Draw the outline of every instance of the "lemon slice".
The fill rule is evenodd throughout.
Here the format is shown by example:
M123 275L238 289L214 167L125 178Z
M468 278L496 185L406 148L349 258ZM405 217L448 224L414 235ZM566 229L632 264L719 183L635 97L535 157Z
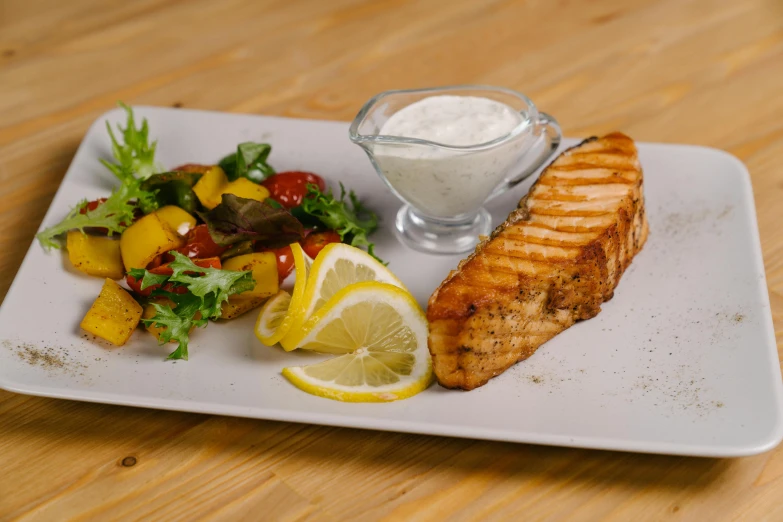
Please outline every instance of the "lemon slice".
M405 289L403 283L386 267L366 252L358 248L342 243L334 243L327 246L321 251L312 265L311 276L308 280L304 299L305 317L308 318L320 308L334 295L342 289L351 284L367 281L376 281L390 284Z
M257 319L255 331L257 337L265 345L272 346L280 341L292 328L298 329L304 321L303 316L304 306L304 296L308 274L309 264L301 247L298 243L290 244L293 255L295 268L295 283L291 294L281 291L270 299L262 308Z
M303 301L303 315L300 317L301 321L296 323L280 341L281 346L288 352L294 349L300 344L304 334L301 326L333 296L342 289L351 284L367 281L376 281L390 284L405 289L403 283L387 268L366 252L358 248L342 243L333 243L325 247L317 256L310 269Z
M273 345L278 341L274 339L278 332L283 321L288 312L291 301L291 295L284 290L281 290L266 302L262 307L256 322L255 331L256 335L261 342L269 346Z
M364 282L351 285L339 291L304 324L301 348L340 356L313 365L284 368L283 375L296 386L306 392L331 399L353 402L383 402L407 398L425 389L432 382L432 366L427 344L428 325L423 312L409 293L391 284L374 282Z

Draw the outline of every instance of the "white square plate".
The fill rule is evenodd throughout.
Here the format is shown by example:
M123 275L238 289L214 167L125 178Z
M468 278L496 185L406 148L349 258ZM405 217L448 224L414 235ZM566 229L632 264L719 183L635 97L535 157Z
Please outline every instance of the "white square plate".
M568 446L704 456L739 456L762 452L776 446L783 436L781 379L748 172L739 161L725 152L692 146L639 144L651 233L648 242L624 276L614 296L597 317L574 326L540 348L534 356L472 392L449 391L435 385L412 399L386 404L346 404L308 395L289 384L279 373L283 367L316 360L319 356L263 347L252 334L255 312L229 324L213 324L193 335L189 361L164 362L170 347L159 347L149 335L137 332L125 347L115 349L81 334L78 324L99 291L103 281L77 273L60 252L47 253L33 243L0 310L0 387L14 392L96 402L329 425ZM187 162L213 163L243 141L265 141L274 145L270 161L277 170L309 170L354 189L384 218L382 228L373 238L381 255L422 304L460 258L456 256L429 256L399 245L391 230L398 202L381 183L361 149L349 142L346 123L141 107L136 114L149 120L152 136L159 141L158 160L168 167ZM124 115L117 109L98 119L88 131L43 222L48 226L60 220L77 200L106 196L112 187L112 176L97 160L111 154L103 120L119 123ZM529 181L490 204L495 222L500 223L533 182Z

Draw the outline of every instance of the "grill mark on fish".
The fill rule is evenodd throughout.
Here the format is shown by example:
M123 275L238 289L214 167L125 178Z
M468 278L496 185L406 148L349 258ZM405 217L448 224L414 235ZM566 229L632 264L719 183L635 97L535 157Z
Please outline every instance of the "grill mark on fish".
M532 195L539 201L572 201L576 202L595 201L609 201L616 200L617 197L623 197L627 194L628 188L628 184L622 184L608 183L596 188L593 184L587 185L573 185L565 187L561 187L557 185L550 185L546 186L542 185L537 186L535 191Z
M545 170L515 211L451 273L430 298L427 314L430 326L429 346L437 379L443 386L469 390L482 385L512 365L532 355L539 346L579 320L589 319L599 313L601 303L611 298L622 274L646 240L647 226L642 190L642 173L633 141L623 134L614 133L601 138L591 138L564 152Z
M547 207L534 207L530 209L530 214L538 216L565 217L577 217L581 218L590 217L597 217L607 215L612 213L601 210L578 210L563 208L556 208L552 206Z

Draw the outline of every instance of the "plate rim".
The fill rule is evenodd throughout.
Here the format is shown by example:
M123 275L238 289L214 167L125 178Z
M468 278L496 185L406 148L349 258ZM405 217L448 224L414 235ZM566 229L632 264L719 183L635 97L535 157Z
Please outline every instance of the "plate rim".
M393 419L378 419L367 417L352 417L314 412L303 413L282 409L255 408L173 399L154 399L123 394L83 394L79 392L63 393L54 388L43 387L27 388L23 385L16 385L0 380L0 388L10 392L31 396L117 406L142 408L198 414L227 416L277 422L288 422L344 428L503 442L598 450L617 451L648 454L716 458L733 458L757 455L774 449L783 439L783 424L779 421L769 435L755 443L731 446L720 444L691 444L654 441L636 441L603 437L556 435L547 435L489 428L482 429L448 424L430 425L417 422Z

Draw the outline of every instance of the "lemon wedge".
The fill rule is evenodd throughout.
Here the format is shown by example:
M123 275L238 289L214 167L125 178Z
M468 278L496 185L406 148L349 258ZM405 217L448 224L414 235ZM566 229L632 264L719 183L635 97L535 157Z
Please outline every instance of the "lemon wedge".
M304 300L305 318L308 319L334 295L339 291L351 284L367 281L374 281L386 283L405 289L403 283L385 266L361 249L342 243L334 243L325 247L318 255L313 263L305 292Z
M279 342L291 329L298 330L304 321L304 295L308 276L309 264L301 247L297 242L290 245L293 254L295 270L295 281L292 293L281 291L267 301L261 309L256 323L255 334L262 343L268 346L272 346Z
M363 282L350 285L336 292L302 327L303 334L299 343L299 348L339 355L332 359L311 365L285 368L282 374L296 386L306 392L331 399L353 402L383 402L407 398L427 388L432 381L432 367L427 345L428 326L423 312L410 294L392 284L375 282Z

